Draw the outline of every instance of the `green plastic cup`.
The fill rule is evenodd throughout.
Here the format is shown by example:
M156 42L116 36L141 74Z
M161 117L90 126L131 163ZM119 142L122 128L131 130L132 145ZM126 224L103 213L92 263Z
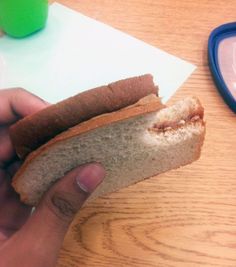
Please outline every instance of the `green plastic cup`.
M48 0L0 0L0 29L1 29L10 36L19 38L27 36L45 27L47 19L48 13Z

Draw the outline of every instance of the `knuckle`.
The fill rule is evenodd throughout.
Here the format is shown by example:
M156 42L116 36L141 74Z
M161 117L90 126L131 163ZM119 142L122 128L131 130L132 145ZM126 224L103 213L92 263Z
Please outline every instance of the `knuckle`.
M18 87L14 88L14 89L17 94L25 93L27 91L23 88L21 87Z
M47 198L46 203L49 209L59 218L67 221L72 219L82 205L83 201L79 199L71 194L64 192L55 192Z

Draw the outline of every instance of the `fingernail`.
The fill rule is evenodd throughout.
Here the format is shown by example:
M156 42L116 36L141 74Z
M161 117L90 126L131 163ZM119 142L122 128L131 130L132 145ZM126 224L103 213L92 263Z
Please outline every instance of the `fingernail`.
M47 101L42 99L43 102L48 105L53 105L51 103Z
M39 99L44 103L48 105L50 105L52 104L38 96L36 97Z
M95 189L103 180L105 176L105 171L103 167L100 164L96 163L90 163L92 164L85 165L79 172L76 177L76 179L77 183L82 190L88 193L92 193Z

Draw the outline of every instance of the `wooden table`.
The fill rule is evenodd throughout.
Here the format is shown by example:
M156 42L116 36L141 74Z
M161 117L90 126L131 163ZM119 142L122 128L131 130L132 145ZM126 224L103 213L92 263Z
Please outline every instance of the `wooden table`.
M90 1L62 0L60 2L91 17L111 25L140 39L197 65L197 69L194 73L171 100L173 102L188 95L195 95L199 97L204 105L207 124L207 131L205 143L201 158L198 162L186 167L152 178L91 203L89 207L83 209L74 221L65 239L58 266L63 267L75 266L104 267L162 267L219 266L236 267L236 116L226 106L216 90L208 68L207 55L207 41L210 31L218 25L235 20L236 16L236 1L192 0L97 0Z
M236 116L226 106L216 90L208 68L207 57L207 39L211 30L218 25L235 20L236 16L236 1L230 0L162 0L95 0L91 1L73 0L61 0L60 2L91 17L111 25L140 39L197 65L197 69L194 73L171 100L173 102L188 95L195 95L199 97L204 105L207 124L207 131L205 143L201 159L192 165L155 177L97 200L81 211L74 221L66 237L57 267L119 267L123 266L136 267L177 267L219 266L236 267L236 261Z

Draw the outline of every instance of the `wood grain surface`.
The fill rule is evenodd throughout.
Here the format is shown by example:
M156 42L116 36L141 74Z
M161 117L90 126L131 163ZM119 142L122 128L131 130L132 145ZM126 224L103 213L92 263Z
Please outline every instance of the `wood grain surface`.
M230 0L174 0L95 0L91 1L73 0L61 0L59 2L138 38L197 65L198 68L171 100L173 102L188 95L195 95L199 97L205 107L205 115L207 123L207 134L201 158L193 164L149 179L113 194L95 201L81 211L74 221L66 237L61 251L58 267L119 267L123 266L138 267L192 267L209 266L236 267L236 116L226 106L216 90L208 68L207 57L207 41L210 31L215 27L224 23L234 21L236 17L236 1Z

